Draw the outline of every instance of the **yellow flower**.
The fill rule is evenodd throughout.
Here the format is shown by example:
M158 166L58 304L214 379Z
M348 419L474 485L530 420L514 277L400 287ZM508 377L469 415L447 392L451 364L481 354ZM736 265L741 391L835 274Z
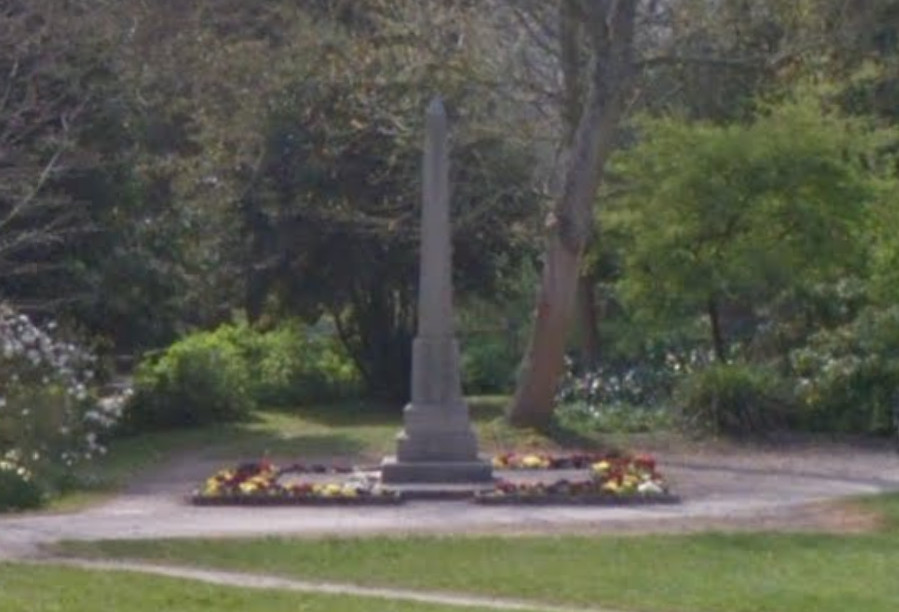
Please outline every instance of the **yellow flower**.
M548 466L548 462L547 460L536 455L527 455L521 459L521 464L526 468L543 468Z
M631 493L638 489L637 488L640 482L639 478L635 476L631 475L627 475L623 478L622 485L622 491Z
M321 489L321 493L323 496L330 497L339 496L341 493L343 488L341 485L332 483L326 485Z
M603 491L611 493L619 493L621 489L616 481L610 480L603 485L601 489Z
M611 466L609 462L604 460L599 462L592 465L592 470L599 474L604 474L610 470Z
M218 495L222 492L218 483L212 479L207 481L203 491L203 495L208 496L214 496Z

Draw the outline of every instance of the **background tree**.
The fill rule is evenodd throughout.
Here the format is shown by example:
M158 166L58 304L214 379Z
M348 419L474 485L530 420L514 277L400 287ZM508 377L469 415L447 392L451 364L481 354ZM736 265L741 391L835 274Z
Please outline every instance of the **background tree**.
M0 25L3 29L2 109L0 113L2 128L3 184L0 199L0 294L29 313L66 319L112 349L127 350L164 343L174 338L177 314L171 306L178 288L171 261L175 222L160 228L158 222L171 212L165 207L144 206L149 202L135 152L139 135L131 93L121 79L122 67L116 55L128 46L120 6L99 2L38 2L6 3Z
M641 121L641 142L617 158L614 174L628 187L603 214L603 224L628 236L624 249L621 294L629 306L643 314L643 322L667 327L705 316L711 345L718 361L727 362L730 346L737 340L749 341L763 310L787 289L796 292L858 273L864 266L863 229L883 194L870 168L885 137L859 121L848 120L823 109L817 101L806 99L763 110L751 124L722 127L665 119ZM736 326L742 319L744 335L736 338Z
M78 138L97 103L92 86L97 83L96 72L103 67L92 45L95 40L85 35L83 20L73 19L70 11L39 2L4 2L0 16L0 295L23 307L50 309L52 303L73 298L58 291L52 298L40 293L40 286L60 267L56 257L60 248L73 234L84 231L86 223L84 206L57 188L60 179L77 168L91 164L91 151L78 147Z
M614 2L566 0L560 4L561 17L567 25L563 36L577 38L583 33L589 42L590 58L585 96L576 130L567 158L564 183L561 193L547 222L549 233L539 290L533 333L522 367L514 399L507 412L510 422L520 425L546 426L551 418L556 387L560 376L567 334L573 311L582 256L593 227L593 205L606 160L613 150L617 130L629 95L634 69L633 47L637 2L631 1ZM577 63L564 66L565 70L581 70ZM577 77L570 74L568 82L577 82Z
M500 300L505 278L516 277L516 269L531 250L529 239L536 201L531 179L535 162L521 134L510 136L510 125L502 110L507 103L487 89L495 74L478 72L476 49L458 47L454 41L470 31L472 14L451 13L442 20L404 23L403 37L360 35L338 28L299 82L284 89L270 118L268 148L255 184L242 203L251 256L247 279L248 311L257 317L267 310L315 316L329 313L374 396L404 401L409 393L410 354L416 300L422 111L431 96L441 94L451 110L454 126L453 163L456 288L462 296L474 293ZM367 26L378 32L393 32L398 22L373 17ZM435 40L438 25L445 40Z

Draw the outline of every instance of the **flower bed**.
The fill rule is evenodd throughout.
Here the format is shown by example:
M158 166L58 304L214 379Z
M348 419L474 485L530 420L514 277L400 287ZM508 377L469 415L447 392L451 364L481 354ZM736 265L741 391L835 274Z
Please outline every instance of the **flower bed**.
M477 495L474 501L484 504L573 504L624 505L658 503L676 503L680 499L670 493L666 482L657 470L655 460L647 455L626 456L574 455L562 456L540 455L506 455L494 459L494 466L501 465L506 469L583 469L588 466L590 478L575 480L561 479L550 482L514 482L507 480L498 481L493 491Z
M548 504L623 505L678 502L679 498L670 493L666 482L657 470L655 460L648 456L580 454L563 455L533 454L521 455L505 454L493 458L493 466L499 470L522 470L522 480L511 477L496 480L494 490L473 495L472 501L482 504ZM202 487L193 494L192 501L198 505L320 505L397 504L403 501L402 493L382 488L377 477L356 472L350 467L297 464L280 469L267 461L243 464L233 469L220 471L205 481ZM547 479L541 477L541 472L587 470L587 477ZM326 480L327 475L342 477Z
M491 461L494 469L510 470L533 469L557 469L588 469L595 463L611 458L611 455L594 453L579 453L559 455L555 455L548 453L534 453L522 454L509 452L494 456Z
M201 489L195 491L192 500L195 505L311 505L397 504L402 501L400 496L392 492L382 490L376 481L366 477L350 477L342 481L326 482L306 482L301 480L285 484L280 481L291 474L352 474L351 468L296 465L281 469L266 461L256 463L243 464L234 469L220 471L205 481Z

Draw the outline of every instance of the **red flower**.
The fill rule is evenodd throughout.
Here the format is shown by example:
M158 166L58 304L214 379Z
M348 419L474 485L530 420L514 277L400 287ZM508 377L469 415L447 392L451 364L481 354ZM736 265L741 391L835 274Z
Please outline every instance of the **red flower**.
M652 472L656 469L656 462L654 458L649 455L641 454L636 456L633 460L634 465L639 468L644 469L647 471Z

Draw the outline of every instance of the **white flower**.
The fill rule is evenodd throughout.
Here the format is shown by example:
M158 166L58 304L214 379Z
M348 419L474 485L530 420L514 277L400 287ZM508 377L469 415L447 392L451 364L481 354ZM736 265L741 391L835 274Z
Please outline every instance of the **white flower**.
M655 481L650 480L640 484L637 489L638 492L642 494L660 494L664 493L664 489Z

